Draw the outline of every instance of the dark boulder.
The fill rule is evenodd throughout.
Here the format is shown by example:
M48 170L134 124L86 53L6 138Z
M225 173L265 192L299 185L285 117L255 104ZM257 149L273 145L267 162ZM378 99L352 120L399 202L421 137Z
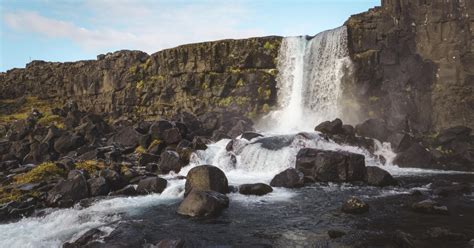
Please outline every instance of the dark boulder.
M343 205L341 209L342 212L352 214L361 214L365 213L369 211L369 205L360 199L359 199L355 197L352 197L346 201Z
M133 196L137 195L137 190L136 192L135 186L131 185L128 185L120 189L110 193L109 195L113 196L122 195L129 196Z
M108 142L109 145L114 143L119 144L125 147L135 147L139 145L139 138L140 134L135 130L133 126L127 126L120 128L116 133L116 134L111 137Z
M433 191L434 194L445 197L452 196L467 194L469 194L472 192L470 184L465 182L464 183L460 183L448 181L441 180L437 180L432 183L430 187Z
M163 140L164 136L164 132L169 129L173 128L173 126L171 122L165 120L161 120L156 122L155 122L150 126L149 131L152 137L152 139L157 140Z
M65 180L59 182L48 192L46 200L49 206L60 207L70 207L79 200L89 197L89 191L86 179L82 174L78 173L73 178Z
M208 165L203 165L192 168L188 173L185 185L185 195L189 194L193 189L205 191L214 191L225 194L229 192L228 181L223 171L218 168L214 166Z
M166 144L176 144L180 142L182 138L181 134L178 128L172 128L165 130L163 133L163 140L164 140Z
M398 183L390 174L390 173L378 167L374 166L367 166L366 169L366 181L369 185L385 187L383 186L394 186L398 184Z
M164 141L154 140L150 145L147 150L147 154L148 153L156 155L159 155L165 150L167 146L165 142Z
M143 153L139 155L138 164L141 166L145 166L149 163L158 163L160 159L160 156L152 154L147 153Z
M68 133L66 133L59 137L54 143L54 150L61 154L65 154L78 148L83 145L84 145L84 138L81 136Z
M290 146L291 144L294 140L295 136L293 135L277 135L279 136L275 136L265 137L260 139L252 142L252 144L261 144L261 147L265 149L272 150L274 151L282 149L282 148Z
M87 181L90 191L91 196L102 196L106 195L110 192L110 188L105 178L103 177L95 177L97 178L92 178L88 180Z
M341 120L337 118L338 119L336 119L332 121L326 121L321 123L315 127L315 131L318 131L325 134L338 134L343 133L343 124Z
M347 233L341 230L333 229L327 231L328 235L331 239L335 239L343 236Z
M86 247L93 246L93 244L99 244L99 241L98 241L101 237L106 235L106 233L96 228L92 228L86 232L73 242L67 242L63 244L63 248L73 248Z
M413 137L412 138L409 134L403 133L394 133L388 137L388 141L391 145L392 150L397 153L402 152L409 148L412 144L414 142Z
M290 168L278 174L271 180L270 185L274 187L296 188L299 188L304 186L304 174L301 172L293 168Z
M432 155L425 147L418 143L413 143L408 149L403 152L397 154L393 162L395 164L401 167L405 167L426 168L432 168L434 161Z
M457 127L452 127L441 131L437 137L436 142L441 145L446 144L457 139L464 140L468 139L469 136L472 130L473 129L463 126L455 126Z
M256 195L261 196L272 192L273 191L272 187L266 184L262 183L257 183L253 184L244 184L239 186L239 193L245 195Z
M411 208L416 212L422 213L433 214L447 215L449 214L448 209L446 206L441 205L435 201L428 199L423 201L422 201L412 204Z
M183 164L188 164L190 161L192 153L193 153L192 144L191 142L185 139L182 139L178 145L177 144L176 150Z
M159 241L153 248L184 248L185 246L185 241L182 239L173 240L169 239L164 239Z
M167 180L164 179L159 177L149 177L139 181L137 189L137 193L140 194L161 193L163 192L167 185Z
M228 207L229 203L229 199L223 194L213 191L203 191L194 189L186 196L179 206L177 212L178 214L193 217L216 216L224 209Z
M308 148L304 148L299 151L297 155L296 168L303 173L306 178L312 181L319 181L328 182L332 181L337 182L343 182L364 181L366 172L365 163L365 158L363 155L341 151L331 151Z
M390 131L387 126L384 120L380 119L369 119L364 122L356 126L356 133L360 136L372 138L376 139L380 141L386 141L390 134Z
M245 139L250 141L251 140L258 137L262 137L264 136L258 133L252 132L244 132L241 136L242 139Z
M205 150L207 149L207 145L205 145L211 141L208 140L204 137L201 136L197 136L193 138L192 144L192 148L195 150Z
M159 162L158 167L159 173L163 174L167 174L171 171L178 173L181 169L183 165L181 161L178 153L174 151L168 150L169 151L165 151L161 154L161 158Z
M105 168L100 171L99 176L103 177L106 179L107 183L110 187L110 190L117 190L122 188L127 185L127 181L125 179L121 174L116 171L111 169Z

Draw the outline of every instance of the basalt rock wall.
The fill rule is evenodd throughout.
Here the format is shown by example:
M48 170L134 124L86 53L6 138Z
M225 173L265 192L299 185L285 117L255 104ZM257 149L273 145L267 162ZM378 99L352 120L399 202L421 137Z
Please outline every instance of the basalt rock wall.
M357 111L361 119L372 118L383 118L394 129L409 129L422 132L439 130L451 126L462 125L474 128L474 46L473 41L474 19L474 2L462 0L443 1L439 0L430 1L422 0L382 0L382 5L360 14L351 16L347 22L350 54L354 64L354 79L345 86L346 111L351 112Z
M81 61L69 63L56 63L40 61L33 61L23 69L13 69L0 74L0 99L14 98L24 96L35 96L61 102L75 100L81 109L101 113L112 113L117 116L124 115L135 117L159 117L168 118L181 111L186 111L198 115L211 111L235 111L245 116L253 118L266 112L276 102L276 59L281 41L281 37L262 37L238 40L225 40L186 45L161 51L151 55L138 51L121 51L98 56L96 60Z

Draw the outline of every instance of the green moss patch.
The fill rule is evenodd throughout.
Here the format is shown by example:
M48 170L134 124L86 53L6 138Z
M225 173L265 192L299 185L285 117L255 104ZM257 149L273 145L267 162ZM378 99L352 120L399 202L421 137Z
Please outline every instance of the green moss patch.
M66 175L66 170L60 168L55 164L51 162L46 162L39 165L30 171L26 173L15 176L15 181L17 184L34 183L45 181L50 179L59 178L64 178Z

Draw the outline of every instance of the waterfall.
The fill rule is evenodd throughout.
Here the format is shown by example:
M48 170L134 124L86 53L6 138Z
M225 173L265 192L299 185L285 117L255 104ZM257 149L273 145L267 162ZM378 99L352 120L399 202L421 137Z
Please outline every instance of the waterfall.
M351 66L347 45L347 28L343 26L338 28L322 32L313 37L302 36L284 38L281 45L277 65L279 72L277 79L279 109L270 113L264 117L258 127L264 130L269 130L276 133L284 133L300 131L310 131L320 122L341 117L339 103L342 91L341 83L345 69Z

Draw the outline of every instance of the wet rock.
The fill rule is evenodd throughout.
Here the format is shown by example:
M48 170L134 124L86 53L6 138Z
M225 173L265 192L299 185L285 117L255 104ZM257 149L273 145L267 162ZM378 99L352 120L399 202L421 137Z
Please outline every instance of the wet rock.
M446 206L441 205L435 201L428 199L423 201L422 201L412 204L411 208L416 212L422 213L433 214L447 215L449 214L448 209Z
M387 126L384 120L380 119L369 119L358 125L356 127L356 133L360 136L372 138L376 139L380 141L386 141L389 135L390 135L390 131Z
M418 143L413 143L408 149L403 152L397 154L393 162L395 164L401 167L429 168L432 167L434 162L431 153L424 147Z
M364 181L366 172L365 163L365 158L363 155L341 151L331 151L308 148L304 148L299 151L297 155L296 168L303 173L306 178L312 181L335 182L343 182Z
M400 230L396 230L392 235L391 239L398 247L405 248L412 248L416 247L413 242L413 236L404 232Z
M177 145L176 150L183 164L187 164L190 162L191 156L194 151L192 148L192 143L189 141L185 139L184 139Z
M403 133L394 133L388 137L388 142L390 142L392 150L397 153L402 152L409 148L412 144L413 143L413 139L409 134Z
M177 212L178 214L193 217L213 216L217 215L224 209L228 207L229 203L229 199L223 194L213 191L204 191L193 189L184 199L179 206Z
M79 174L75 174L77 175L73 178L61 181L54 186L48 193L46 200L49 206L66 207L70 207L76 202L82 199L89 197L89 191L86 179L83 175Z
M92 178L88 180L87 181L87 182L89 186L91 196L102 196L106 195L110 192L110 188L108 184L106 179L104 177L100 176L101 177Z
M253 184L244 184L239 186L239 193L245 195L254 195L261 196L272 192L273 191L272 187L266 184L262 183L257 183Z
M471 187L469 183L462 183L450 182L446 181L444 182L436 181L434 182L433 182L430 188L432 189L434 194L445 197L459 195L468 194L472 192Z
M299 188L304 186L304 174L301 172L293 168L290 168L276 175L271 181L270 185L274 187L296 188Z
M150 163L158 163L160 160L160 156L152 154L146 153L141 153L138 160L138 164L141 166L145 166Z
M294 135L281 135L277 136L265 137L253 142L253 143L260 144L262 148L270 150L279 150L285 147L287 147L292 143L294 139Z
M210 142L206 139L206 138L198 136L197 136L193 138L192 144L192 148L195 150L205 150L207 149L207 145L206 144Z
M328 235L331 239L335 239L343 236L347 233L341 230L332 229L327 231Z
M177 152L168 150L169 151L165 151L161 154L161 158L158 165L158 169L161 174L167 174L171 171L178 173L181 169L183 165Z
M242 132L241 138L244 139L248 140L249 141L255 138L259 137L263 137L264 136L258 133L252 132L244 132L243 134Z
M93 228L82 235L76 240L72 242L67 242L63 244L63 248L72 248L87 247L98 240L100 238L106 234L106 233L96 228Z
M226 151L233 151L234 140L230 140L226 146Z
M439 227L435 227L431 228L426 231L426 235L428 238L441 240L448 241L456 241L469 240L469 239L465 234L453 232L445 228Z
M346 213L353 214L361 214L365 213L369 211L369 205L360 199L359 199L355 197L352 197L346 201L343 205L341 209L341 211Z
M55 142L54 145L54 150L61 154L65 154L78 148L83 145L84 145L84 140L82 136L75 135L67 133L58 138Z
M378 167L374 166L367 166L366 169L367 176L366 177L366 181L369 185L385 187L383 186L394 186L398 184L398 183L390 174L390 173Z
M135 186L131 185L128 185L123 188L115 191L109 194L109 195L113 196L122 195L129 196L133 196L137 195L137 190L136 192Z
M155 245L149 248L184 248L185 246L185 241L181 239L175 240L167 239L163 239L165 240L162 240Z
M111 169L105 168L100 171L99 176L103 177L106 179L107 183L112 191L120 189L127 185L127 183L125 179L116 171Z
M176 144L180 142L182 138L181 134L178 128L171 128L166 130L165 130L163 134L163 140L164 140L166 144Z
M208 165L203 165L192 168L188 173L185 185L185 196L194 189L198 190L207 191L214 191L225 194L229 192L228 181L223 171L218 168L214 166Z
M338 134L343 133L343 124L341 120L337 118L338 119L336 119L332 121L326 121L321 123L315 127L315 131L318 131L325 134Z
M137 189L137 193L140 194L161 193L163 192L167 185L167 180L164 179L159 177L149 177L139 181Z

